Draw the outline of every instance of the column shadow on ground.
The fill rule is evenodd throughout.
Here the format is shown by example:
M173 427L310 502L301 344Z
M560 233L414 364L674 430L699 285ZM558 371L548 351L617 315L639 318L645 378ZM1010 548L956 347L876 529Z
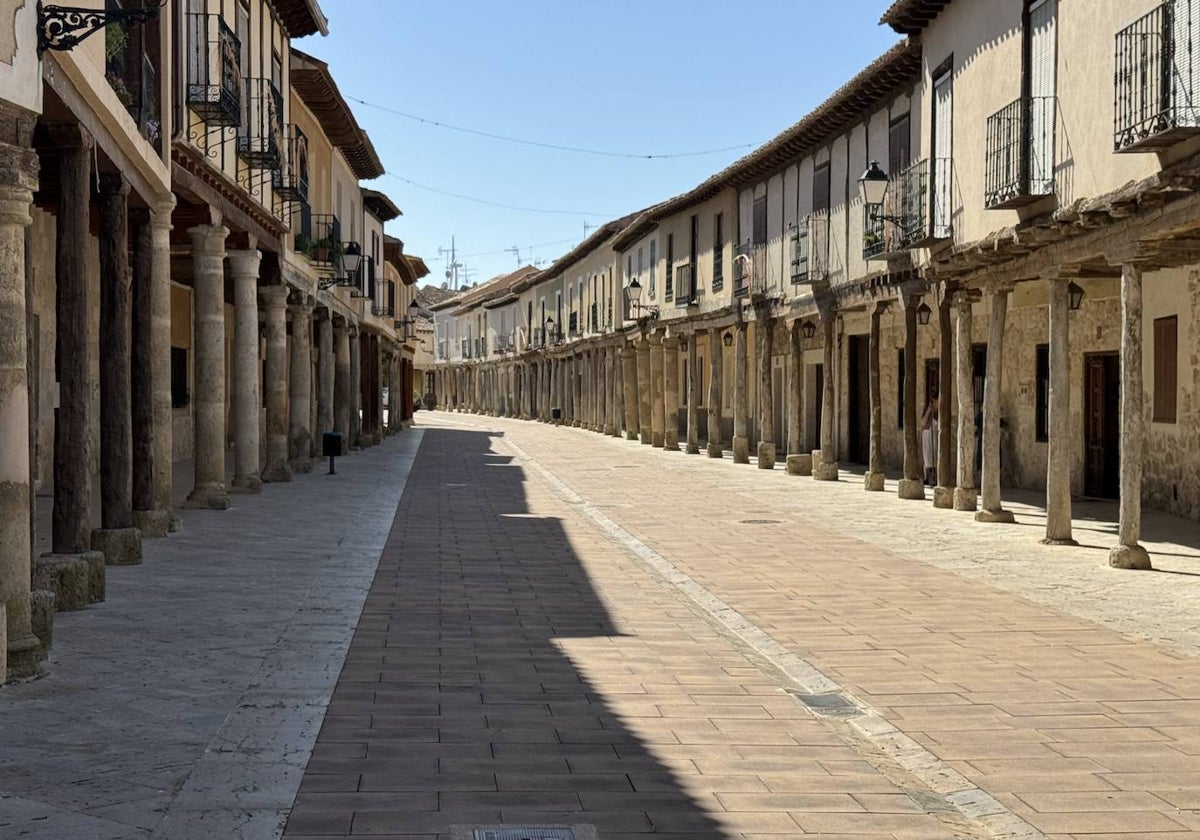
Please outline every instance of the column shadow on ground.
M621 636L559 521L530 511L524 470L494 451L489 433L428 428L284 836L374 834L451 837L452 827L593 825L601 837L651 834L703 840L727 840L730 836L715 823L641 738L623 725L601 693L556 645L555 640ZM646 676L647 682L671 680L669 673Z

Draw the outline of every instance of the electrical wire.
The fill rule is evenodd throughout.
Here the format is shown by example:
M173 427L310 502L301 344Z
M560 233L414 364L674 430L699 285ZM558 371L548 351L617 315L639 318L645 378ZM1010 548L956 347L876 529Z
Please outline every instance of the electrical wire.
M531 251L546 247L579 242L578 236L572 238L564 239L551 242L535 243L535 244L519 246L519 250L526 251ZM484 252L478 252L459 255L464 258L487 256L493 256L503 254L511 254L514 248L508 248Z
M507 204L465 195L429 186L391 172L385 172L386 175L414 187L438 194L463 200L503 209L539 214L582 216L586 217L617 218L620 214L586 211L534 208Z
M513 137L441 122L373 103L351 96L344 97L360 105L424 124L500 141L560 151L616 158L654 160L688 158L748 149L758 147L761 143L748 143L713 149L665 154L630 153L570 146Z

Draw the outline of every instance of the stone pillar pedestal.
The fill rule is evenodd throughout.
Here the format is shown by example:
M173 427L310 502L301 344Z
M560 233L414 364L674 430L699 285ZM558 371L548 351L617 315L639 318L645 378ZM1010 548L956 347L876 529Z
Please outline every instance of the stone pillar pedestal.
M773 470L776 462L776 448L774 436L774 399L772 375L772 356L774 320L764 315L757 322L757 358L759 377L759 441L757 449L757 465L759 469Z
M664 445L665 416L664 379L663 336L661 332L650 335L650 372L652 409L651 410L651 445L660 448Z
M349 327L344 320L340 319L334 322L334 347L333 430L342 433L342 455L349 452L351 420L351 352L350 348L351 336Z
M745 323L736 324L735 348L734 395L734 431L732 446L734 464L749 464L749 441L748 432L749 414L747 376L748 353L747 340L747 328Z
M647 338L643 338L636 343L637 382L638 386L638 414L640 441L643 445L653 445L653 412L651 346Z
M288 289L283 286L268 286L260 290L265 315L266 355L264 390L266 406L266 463L262 475L264 482L288 482L292 477L289 461L288 387L287 374L287 307Z
M239 492L260 493L262 489L260 470L261 443L260 436L260 390L258 280L262 254L256 250L231 251L228 256L234 291L234 335L232 371L235 456L233 488Z
M722 413L723 405L723 330L712 328L708 330L708 352L710 359L710 377L708 397L706 454L710 458L718 459L723 457Z
M1040 542L1049 545L1077 545L1072 533L1070 399L1069 310L1069 279L1059 278L1050 281L1049 328L1049 370L1048 439L1046 493L1047 514L1045 538Z
M798 454L789 454L786 459L786 470L789 475L798 476L811 476L813 473L813 457L812 453L802 453Z
M1120 488L1118 544L1110 550L1109 563L1112 567L1133 570L1150 570L1152 566L1149 554L1139 543L1141 526L1141 489L1145 426L1142 402L1144 394L1142 352L1143 327L1142 304L1142 275L1140 267L1134 264L1125 264L1122 268L1121 291L1122 326L1120 368L1121 381L1120 414Z
M289 416L288 445L289 465L293 473L307 473L312 471L311 452L313 438L311 426L312 402L312 367L311 363L312 343L312 308L306 303L289 306L291 317L291 345L289 379Z
M990 290L991 304L987 354L987 364L983 414L982 509L976 512L975 521L987 523L1010 523L1014 521L1013 514L1002 507L1000 479L1000 405L1002 382L1004 333L1010 290L1004 286Z
M976 408L974 394L974 369L972 335L972 303L970 295L965 292L958 292L955 299L956 314L955 337L955 362L956 394L958 410L957 435L957 481L953 496L954 510L973 512L977 509L977 493L975 487L976 433Z
M669 451L679 451L679 436L678 432L679 422L678 412L680 400L679 379L679 350L680 338L673 336L663 340L663 394L664 412L663 449Z
M39 166L37 154L24 146L0 143L0 413L5 431L0 437L0 536L0 686L9 678L34 676L43 641L34 636L31 601L31 542L32 538L29 433L29 398L27 374L26 265L25 230L31 223L30 209ZM24 134L32 133L32 118L25 118Z
M830 313L822 319L823 341L823 364L825 373L823 379L822 412L820 435L821 448L813 452L812 472L814 480L823 481L835 481L839 480L834 413L836 394L834 386L835 378L834 373L837 369L837 358L835 340L835 313Z
M226 509L230 505L225 482L225 455L226 433L224 271L226 227L202 225L189 230L193 248L194 368L194 457L195 483L186 503L188 507Z

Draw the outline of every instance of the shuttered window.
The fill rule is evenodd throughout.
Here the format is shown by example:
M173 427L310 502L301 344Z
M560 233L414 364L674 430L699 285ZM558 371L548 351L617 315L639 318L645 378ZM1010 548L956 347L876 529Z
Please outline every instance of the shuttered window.
M907 169L911 161L911 138L910 115L906 113L892 121L889 130L889 173L896 174Z
M1029 7L1028 39L1030 100L1029 109L1029 173L1031 194L1040 195L1053 193L1054 136L1057 48L1057 0L1034 0Z
M1178 368L1177 333L1178 321L1176 315L1154 320L1154 405L1153 418L1154 422L1167 423L1177 423L1177 396Z

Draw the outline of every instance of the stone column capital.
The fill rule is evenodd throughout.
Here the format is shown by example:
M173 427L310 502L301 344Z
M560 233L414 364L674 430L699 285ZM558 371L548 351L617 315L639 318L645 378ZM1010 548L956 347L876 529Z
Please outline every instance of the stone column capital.
M280 285L273 285L259 288L259 294L265 306L281 309L287 308L288 289L284 286Z
M261 252L256 249L229 251L226 255L229 261L231 274L235 280L252 278L257 280L262 258Z
M176 205L176 198L172 193L165 196L158 196L150 205L150 222L152 226L168 230L172 229L171 219L173 211Z
M189 229L188 234L192 241L192 249L193 255L204 255L224 258L226 254L225 249L225 242L230 230L222 225L199 225Z
M97 187L100 195L113 196L127 196L130 192L130 184L127 178L121 173L111 173L99 176Z

